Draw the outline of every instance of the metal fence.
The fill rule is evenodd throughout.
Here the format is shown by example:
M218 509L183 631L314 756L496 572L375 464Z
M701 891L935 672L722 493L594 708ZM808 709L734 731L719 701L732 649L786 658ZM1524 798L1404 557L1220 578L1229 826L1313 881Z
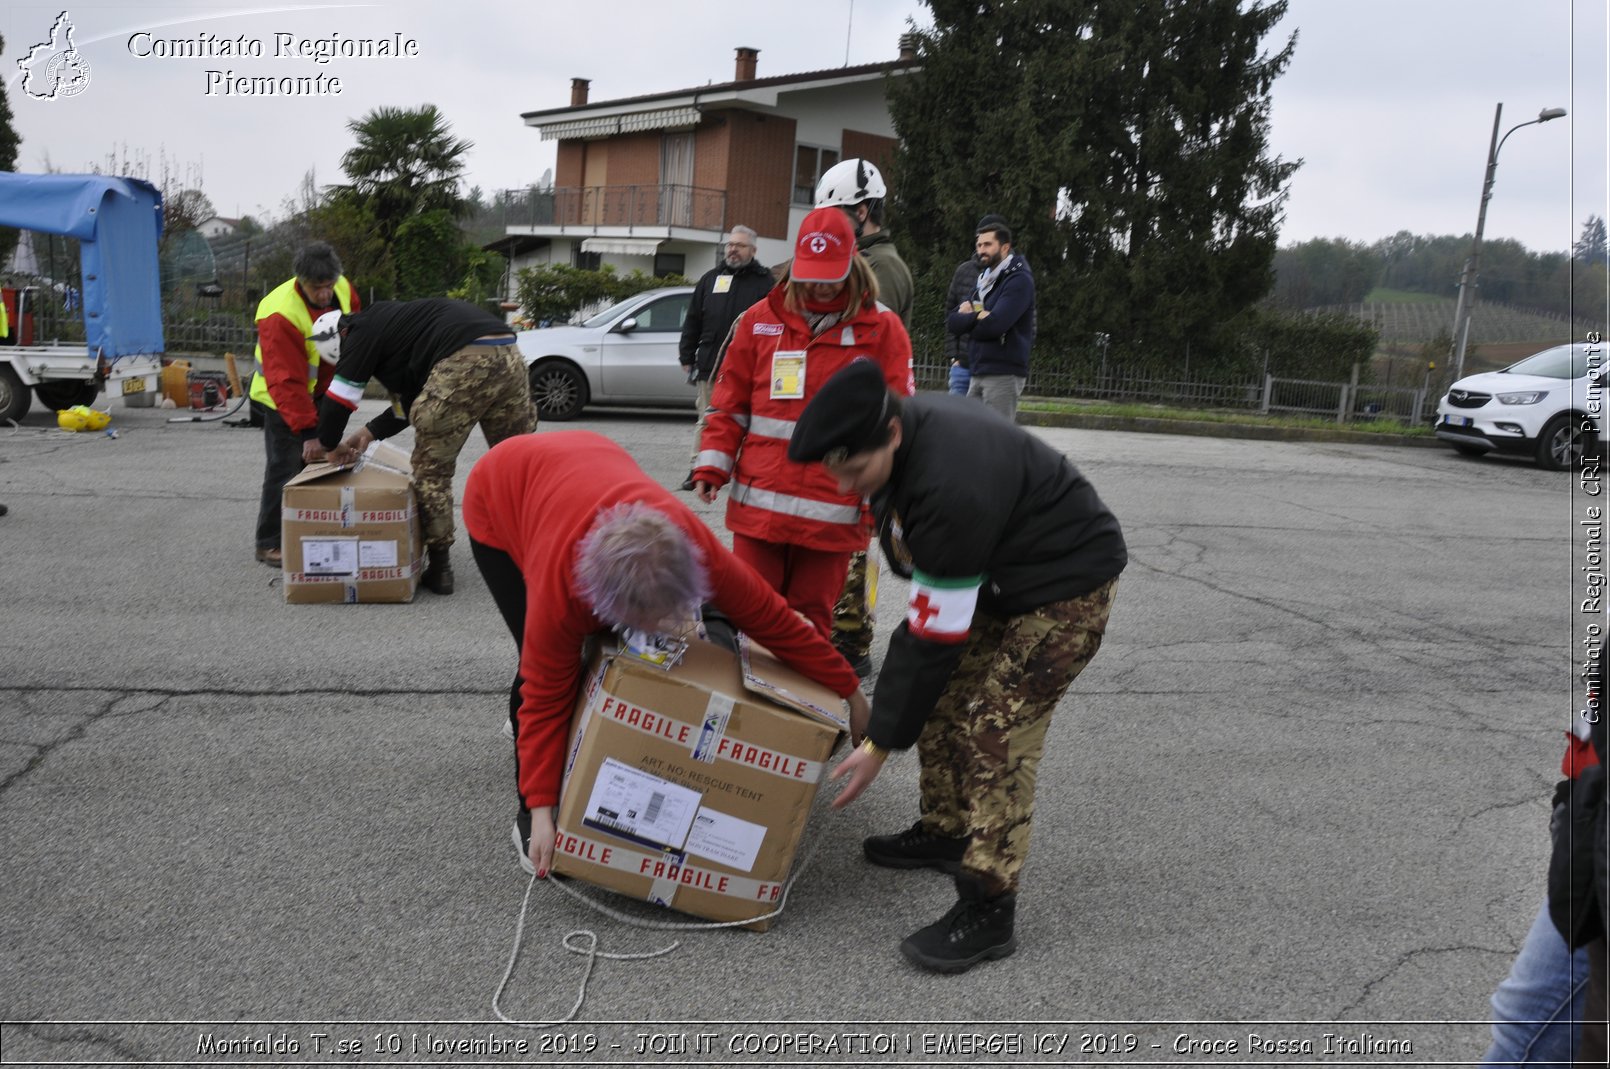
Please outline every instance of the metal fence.
M1226 383L1192 380L1166 380L1137 374L1115 373L1094 376L1031 367L1024 395L1166 405L1180 407L1242 410L1333 419L1340 423L1391 418L1415 425L1427 415L1425 388L1392 387L1346 382L1288 379L1265 376L1263 380ZM949 365L922 359L915 364L915 376L919 389L945 389L948 381Z
M1397 419L1411 424L1420 422L1425 410L1426 390L1422 388L1375 386L1353 382L1329 382L1313 380L1283 379L1266 376L1260 410L1267 414L1294 414L1336 419L1338 423L1386 418Z
M499 191L486 218L497 223L499 228L559 225L571 227L598 227L673 226L712 230L725 230L726 192L720 189L670 183L640 185L510 189Z

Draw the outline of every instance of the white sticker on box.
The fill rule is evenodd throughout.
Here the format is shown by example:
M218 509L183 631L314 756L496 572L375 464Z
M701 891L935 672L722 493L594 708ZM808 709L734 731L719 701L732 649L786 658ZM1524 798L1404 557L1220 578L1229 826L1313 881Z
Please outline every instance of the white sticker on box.
M398 542L394 540L359 541L358 551L360 567L365 569L378 568L395 568L399 563Z
M733 697L716 692L712 692L708 701L700 732L691 753L692 759L711 764L717 760L720 742L725 736L735 704Z
M606 758L597 775L581 822L586 826L608 831L644 845L681 850L702 797L699 793L626 765L612 758Z
M350 538L340 539L303 537L301 541L303 572L310 575L356 575L358 571L358 541Z
M688 855L748 872L753 869L767 829L763 826L702 806L696 816L684 850Z

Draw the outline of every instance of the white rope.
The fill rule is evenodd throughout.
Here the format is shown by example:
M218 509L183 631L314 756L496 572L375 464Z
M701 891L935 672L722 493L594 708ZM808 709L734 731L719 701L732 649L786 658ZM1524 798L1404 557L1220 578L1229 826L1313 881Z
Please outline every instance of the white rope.
M680 947L680 940L658 950L636 953L607 952L598 950L599 938L591 929L573 929L562 938L561 945L567 952L586 956L587 962L580 983L576 1001L566 1016L554 1021L521 1021L506 1016L500 1008L500 999L512 976L519 957L531 894L538 881L534 873L530 879L522 902L509 962L492 999L493 1014L504 1023L518 1028L539 1029L561 1026L575 1019L584 1004L588 984L598 958L629 961L645 960L668 954ZM786 881L776 909L753 918L724 922L688 921L684 922L647 920L620 912L560 880L549 879L545 882L598 912L626 925L649 930L704 931L741 927L783 915L793 883L804 873L820 842L820 835L813 836L809 845L796 860L793 870ZM582 937L586 945L571 945L573 937Z

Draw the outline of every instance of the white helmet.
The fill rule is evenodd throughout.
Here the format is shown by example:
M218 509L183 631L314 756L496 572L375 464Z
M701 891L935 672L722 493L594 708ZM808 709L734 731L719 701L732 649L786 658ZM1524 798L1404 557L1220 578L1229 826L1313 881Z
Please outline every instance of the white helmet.
M880 172L874 164L862 158L844 160L830 168L822 175L815 192L815 207L840 206L852 206L867 200L880 200L886 197L887 189Z
M321 315L314 321L312 333L308 339L315 343L316 350L322 362L333 364L339 361L341 339L339 329L341 317L344 313L339 310L332 310Z

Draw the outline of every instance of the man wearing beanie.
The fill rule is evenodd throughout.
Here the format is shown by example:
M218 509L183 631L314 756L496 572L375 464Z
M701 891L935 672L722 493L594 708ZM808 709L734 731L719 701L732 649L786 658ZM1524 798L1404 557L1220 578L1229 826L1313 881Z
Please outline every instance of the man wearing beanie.
M972 323L965 324L966 329L954 332L947 320L943 351L950 360L948 393L966 396L971 376L970 355L968 351ZM980 268L979 260L976 253L958 264L947 292L945 310L956 309L975 295ZM991 212L980 218L975 233L995 224L1006 224L1005 217Z
M1118 522L1074 465L1042 441L966 398L929 394L902 398L888 389L875 365L859 360L831 377L799 416L788 448L790 461L821 461L842 489L870 499L889 566L912 582L907 617L891 637L866 724L852 724L852 740L861 744L831 774L847 781L834 806L848 805L876 778L890 749L919 748L921 816L908 830L865 839L864 854L873 864L899 869L932 868L954 875L959 900L943 917L911 934L899 948L910 961L934 972L955 973L1014 952L1017 879L1027 855L1037 770L1052 713L1065 692L1100 647L1127 550Z

